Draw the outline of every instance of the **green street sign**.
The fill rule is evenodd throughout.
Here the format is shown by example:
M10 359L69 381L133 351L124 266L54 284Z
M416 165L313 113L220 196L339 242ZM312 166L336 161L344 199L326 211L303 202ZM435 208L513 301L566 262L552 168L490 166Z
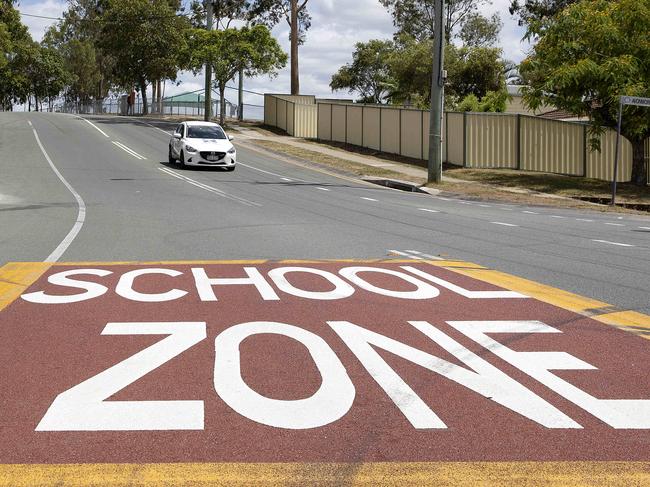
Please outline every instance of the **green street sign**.
M647 106L650 107L650 98L646 98L626 96L622 96L621 99L621 104L624 105Z

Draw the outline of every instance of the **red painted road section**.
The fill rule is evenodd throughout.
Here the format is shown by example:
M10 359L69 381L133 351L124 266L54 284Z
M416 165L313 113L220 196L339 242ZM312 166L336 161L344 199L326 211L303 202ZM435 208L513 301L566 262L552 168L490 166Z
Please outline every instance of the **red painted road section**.
M650 399L650 341L532 299L470 299L436 284L440 296L419 300L393 298L364 290L353 284L354 295L336 300L310 300L282 292L267 272L288 265L271 263L246 265L60 266L53 267L26 292L42 291L54 295L78 294L84 291L47 283L48 277L67 270L89 268L111 270L110 276L75 276L77 280L101 284L109 290L100 297L70 304L41 304L19 299L0 313L1 426L0 463L277 462L596 460L650 460L650 431L646 429L617 429L604 422L456 330L448 322L537 320L562 333L514 333L489 335L516 352L565 352L597 368L593 370L556 370L551 373L598 399ZM269 426L248 418L233 409L215 390L215 339L226 330L244 323L265 321L289 324L323 339L342 364L355 390L353 404L341 418L323 426L300 430ZM109 322L206 322L207 337L112 396L109 401L204 401L204 429L186 431L34 431L58 395L164 339L164 335L101 335ZM541 425L442 376L375 346L382 358L447 427L436 429L416 429L327 322L346 321L467 369L460 359L407 322L424 321L519 383L582 427L552 429ZM287 336L260 333L243 340L240 349L241 376L249 387L263 397L287 401L309 398L321 387L322 377L306 346ZM212 287L219 301L201 301L190 267L205 269L206 276L225 278L245 277L244 267L256 267L280 299L264 301L254 285L219 285ZM117 295L115 289L121 276L128 271L154 267L181 271L179 277L157 275L137 277L133 287L140 293L163 293L175 288L189 294L169 302L139 303ZM423 263L408 264L468 290L487 291L499 288ZM286 275L294 287L312 291L329 291L334 287L314 274L296 273ZM415 286L385 274L359 273L367 282L386 289L411 292ZM401 271L400 264L321 263L300 265L338 275L341 268L359 265Z

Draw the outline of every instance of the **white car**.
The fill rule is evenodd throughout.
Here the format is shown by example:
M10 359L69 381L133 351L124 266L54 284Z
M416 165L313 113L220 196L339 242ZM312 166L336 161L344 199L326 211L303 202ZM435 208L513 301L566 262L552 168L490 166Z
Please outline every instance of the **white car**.
M228 137L220 125L210 122L200 122L184 122L178 125L169 143L169 164L177 162L182 166L211 166L222 167L229 171L234 171L236 163L236 150L232 143L233 137Z

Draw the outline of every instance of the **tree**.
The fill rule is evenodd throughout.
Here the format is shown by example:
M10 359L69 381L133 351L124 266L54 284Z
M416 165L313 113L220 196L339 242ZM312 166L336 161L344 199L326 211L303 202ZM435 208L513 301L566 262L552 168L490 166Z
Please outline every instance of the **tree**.
M546 103L580 116L588 116L591 121L592 146L597 147L600 134L608 127L616 127L619 97L623 95L650 97L650 45L647 34L650 29L650 0L590 0L571 5L544 25L534 22L532 33L541 36L531 56L521 64L522 75L527 79L530 86L524 90L524 100L533 110ZM646 108L627 106L624 111L622 134L632 142L633 153L632 181L638 185L646 185L646 170L644 158L644 142L650 135L650 111Z
M250 15L271 28L284 18L288 23L290 27L291 61L291 95L298 95L300 92L299 69L299 60L298 51L299 45L304 42L306 31L311 27L311 17L308 12L306 7L309 0L254 0Z
M29 34L27 28L20 20L20 15L10 1L2 1L0 5L0 56L2 60L0 64L0 107L10 109L13 103L23 103L27 101L30 89L30 85L28 69L32 63L38 47Z
M398 30L398 34L407 34L421 41L428 39L432 39L434 34L435 0L380 0L381 4L388 9L393 17L393 21ZM454 31L464 23L467 19L476 14L480 6L487 4L490 0L447 0L443 22L446 38L448 42L453 38Z
M125 87L135 85L139 86L143 101L143 115L148 113L146 90L148 82L164 79L176 79L179 68L186 62L187 50L185 34L190 25L185 17L177 16L175 8L166 0L112 0L101 16L101 34L97 45L115 60L112 70L112 75L117 83Z
M470 47L493 47L498 41L503 24L498 13L493 14L490 18L485 17L477 13L473 13L467 17L461 28L458 36L465 46Z
M532 24L542 22L553 17L565 8L580 0L511 0L511 4L509 8L510 14L519 16L521 23L531 26ZM531 32L529 29L528 35L530 36Z
M392 41L372 40L366 43L357 43L352 62L340 68L338 72L332 76L330 86L333 91L338 90L348 89L350 93L355 92L361 93L363 103L381 103L387 96L391 81L391 75L388 60L394 49L394 45Z
M206 31L202 29L194 29L190 32L189 39L191 58L190 62L196 72L204 65L208 64L212 67L214 75L214 83L220 94L220 124L225 122L225 93L226 85L241 69L248 77L257 76L263 74L276 75L278 70L286 65L287 57L265 26L259 25L251 27L244 27L240 29L228 29L217 31Z
M34 58L32 63L29 68L29 78L31 85L31 92L35 97L37 111L39 106L39 101L46 98L51 99L59 95L69 82L70 78L70 74L65 70L63 60L57 51L53 49L44 47L39 47Z

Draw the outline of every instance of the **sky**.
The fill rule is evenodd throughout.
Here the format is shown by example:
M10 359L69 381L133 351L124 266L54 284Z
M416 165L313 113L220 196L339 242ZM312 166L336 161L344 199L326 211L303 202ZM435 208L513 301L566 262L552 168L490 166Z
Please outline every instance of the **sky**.
M346 91L332 92L329 87L331 76L342 66L350 62L355 43L376 39L390 39L395 31L390 14L377 0L310 0L308 6L312 19L312 28L308 31L306 43L301 46L299 54L301 93L323 97L350 98ZM524 32L507 10L511 0L492 0L491 4L481 7L481 13L488 16L495 12L499 13L504 24L499 43L506 59L516 62L523 60L530 45L521 42ZM275 93L288 93L290 89L289 65L273 79L266 76L245 80L245 89L258 92ZM18 7L21 12L58 18L66 8L67 1L57 0L21 0ZM189 73L181 73L179 77L180 85L166 82L165 96L202 89L203 81ZM47 29L54 21L23 16L22 20L28 27L33 38L39 42ZM286 22L282 22L272 30L285 52L289 52L289 29ZM263 99L259 96L247 93L245 103L262 105ZM236 99L235 91L227 91L227 97L232 100Z

